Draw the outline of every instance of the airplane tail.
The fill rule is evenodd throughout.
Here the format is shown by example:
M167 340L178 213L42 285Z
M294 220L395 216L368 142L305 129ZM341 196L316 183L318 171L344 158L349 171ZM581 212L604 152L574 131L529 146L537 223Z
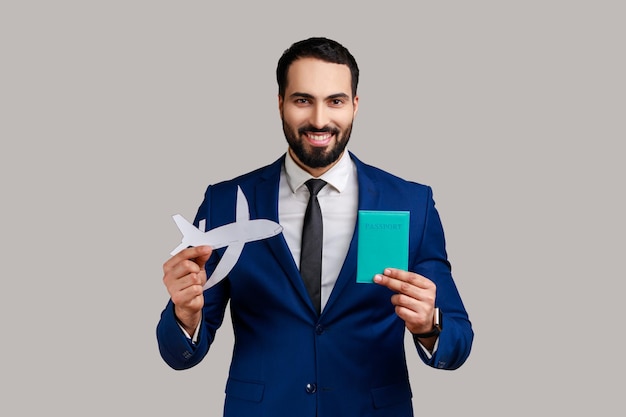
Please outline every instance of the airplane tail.
M201 237L202 233L200 230L195 227L183 217L179 214L177 214L172 217L183 235L181 244L174 249L170 254L173 256L184 249L190 246L193 246L192 242L198 237Z

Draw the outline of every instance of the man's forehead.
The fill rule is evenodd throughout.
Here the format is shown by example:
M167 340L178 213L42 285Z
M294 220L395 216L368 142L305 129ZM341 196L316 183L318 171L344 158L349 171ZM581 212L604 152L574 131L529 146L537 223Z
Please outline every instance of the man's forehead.
M314 58L300 58L292 63L289 68L287 74L287 83L286 87L289 92L286 91L287 95L291 95L295 91L312 95L332 95L342 93L351 96L351 72L347 65L331 63Z

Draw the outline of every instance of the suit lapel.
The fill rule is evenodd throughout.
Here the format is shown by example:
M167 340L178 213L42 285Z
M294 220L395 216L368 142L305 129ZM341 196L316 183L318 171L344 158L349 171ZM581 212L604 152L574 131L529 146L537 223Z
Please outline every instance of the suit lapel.
M278 222L278 199L280 176L284 160L284 156L276 162L268 167L266 171L262 173L260 182L257 185L255 191L254 206L256 210L258 218L266 218ZM314 311L313 305L307 292L300 274L298 267L293 259L292 254L282 233L274 238L268 239L267 242L275 259L291 282L295 290L307 305Z

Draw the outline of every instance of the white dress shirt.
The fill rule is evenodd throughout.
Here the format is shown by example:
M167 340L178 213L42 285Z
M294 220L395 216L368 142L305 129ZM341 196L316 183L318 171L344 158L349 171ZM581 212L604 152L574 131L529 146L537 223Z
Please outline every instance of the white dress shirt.
M317 193L323 219L322 283L321 290L321 306L323 310L337 279L347 254L354 231L357 218L358 202L358 185L356 169L355 165L346 151L337 163L320 177L328 184ZM278 209L279 222L283 228L283 233L296 265L300 264L301 239L304 217L309 197L309 192L304 182L314 177L297 165L288 152L286 156L280 179Z

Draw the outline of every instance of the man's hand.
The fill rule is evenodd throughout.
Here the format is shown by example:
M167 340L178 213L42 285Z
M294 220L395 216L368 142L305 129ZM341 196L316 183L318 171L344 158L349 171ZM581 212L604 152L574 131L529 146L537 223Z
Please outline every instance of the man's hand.
M212 248L208 246L199 246L185 249L175 255L163 264L163 281L175 307L174 311L178 320L188 333L192 335L201 319L201 311L204 305L203 286L207 279L204 267L212 252Z
M408 330L414 334L418 334L430 332L433 328L436 291L436 287L434 283L425 277L415 273L391 268L386 268L383 275L377 274L374 278L374 282L387 287L396 293L391 297L391 301L395 308L396 313L405 323Z

